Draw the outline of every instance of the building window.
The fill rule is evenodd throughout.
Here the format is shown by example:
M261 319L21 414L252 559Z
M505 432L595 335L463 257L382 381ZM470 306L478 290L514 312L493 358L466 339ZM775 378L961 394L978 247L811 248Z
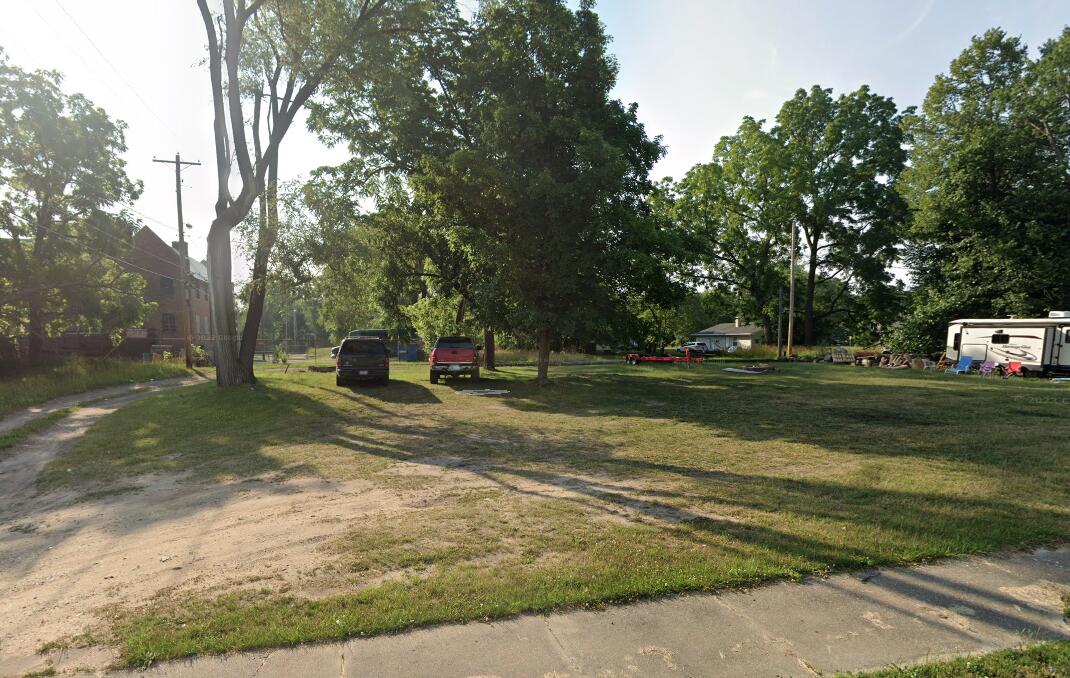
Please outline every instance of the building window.
M194 323L194 333L198 335L201 334L200 317L199 315L193 315Z
M160 284L161 294L167 296L173 296L174 290L174 279L167 277L161 277Z
M164 312L161 317L162 332L165 334L173 334L177 333L177 328L176 317L174 314Z

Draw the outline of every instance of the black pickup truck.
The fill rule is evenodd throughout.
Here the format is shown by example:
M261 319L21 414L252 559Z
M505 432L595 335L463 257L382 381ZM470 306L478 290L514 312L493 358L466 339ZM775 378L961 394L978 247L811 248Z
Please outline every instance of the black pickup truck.
M353 381L374 381L385 384L389 379L389 353L383 341L377 337L358 337L345 339L340 346L336 360L336 385L343 386Z

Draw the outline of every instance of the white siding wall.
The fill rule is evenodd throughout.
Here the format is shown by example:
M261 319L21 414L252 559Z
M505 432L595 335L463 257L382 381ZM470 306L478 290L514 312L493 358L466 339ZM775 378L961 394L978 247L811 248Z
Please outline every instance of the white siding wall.
M753 339L740 336L735 337L723 336L706 336L698 335L693 338L697 341L704 342L710 349L715 348L726 349L736 344L741 349L748 349L752 347L754 343Z

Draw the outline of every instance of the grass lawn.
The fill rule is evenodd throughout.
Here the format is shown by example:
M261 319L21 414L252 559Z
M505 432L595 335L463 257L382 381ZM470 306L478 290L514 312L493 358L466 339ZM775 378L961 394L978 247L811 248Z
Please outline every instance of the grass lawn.
M149 363L121 360L97 359L72 359L61 363L27 371L0 379L0 416L59 397L122 384L181 376L190 374L180 362L158 363Z
M206 596L163 594L144 608L109 610L110 632L129 666L166 658L394 631L414 626L753 584L839 570L1059 542L1070 538L1070 390L1038 380L997 380L827 365L795 364L764 376L731 375L713 366L606 366L553 368L548 388L531 384L532 368L506 368L478 386L510 391L497 397L465 396L468 380L430 386L424 365L393 364L390 387L336 388L331 373L264 373L260 388L221 391L209 383L148 397L104 418L69 451L44 469L40 488L122 485L142 473L182 473L188 483L214 483L258 477L278 482L297 476L362 480L417 500L345 528L323 551L314 592L255 584Z

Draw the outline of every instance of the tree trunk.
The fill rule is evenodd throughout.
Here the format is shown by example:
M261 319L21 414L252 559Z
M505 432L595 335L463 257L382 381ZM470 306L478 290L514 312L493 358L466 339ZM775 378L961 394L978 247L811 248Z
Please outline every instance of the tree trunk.
M44 330L44 292L36 277L42 272L48 269L45 260L45 243L47 227L51 220L49 208L49 199L46 195L42 200L42 204L36 215L37 222L31 254L32 267L31 274L31 286L37 288L30 296L28 300L28 313L29 317L28 330L29 334L28 349L28 360L30 365L36 365L40 363L45 335Z
M238 343L231 271L231 255L230 232L236 224L228 223L231 212L227 210L213 221L208 238L207 262L209 275L209 287L214 333L214 361L216 365L216 380L218 386L230 386L248 383L240 368Z
M775 332L775 324L772 318L767 314L763 314L761 319L763 330L764 343L768 344L775 343L773 339Z
M269 182L266 190L260 195L260 218L254 264L251 276L247 314L242 333L239 355L239 363L245 383L256 383L253 368L258 335L266 298L267 274L269 259L277 238L278 230L278 198L277 163L272 163L269 167ZM296 337L296 326L294 332Z
M494 334L493 330L487 329L484 332L484 368L491 371L496 371L495 356L495 351Z
M44 325L42 317L41 308L40 292L36 292L31 296L29 301L28 346L27 358L30 365L35 365L40 364L43 345L44 331Z
M548 372L552 333L550 327L539 329L538 336L538 345L537 376L535 382L540 385L544 385L548 383Z
M815 240L811 247L808 269L807 286L806 298L804 312L804 343L807 347L815 345L814 299L816 288L816 280L818 259Z

